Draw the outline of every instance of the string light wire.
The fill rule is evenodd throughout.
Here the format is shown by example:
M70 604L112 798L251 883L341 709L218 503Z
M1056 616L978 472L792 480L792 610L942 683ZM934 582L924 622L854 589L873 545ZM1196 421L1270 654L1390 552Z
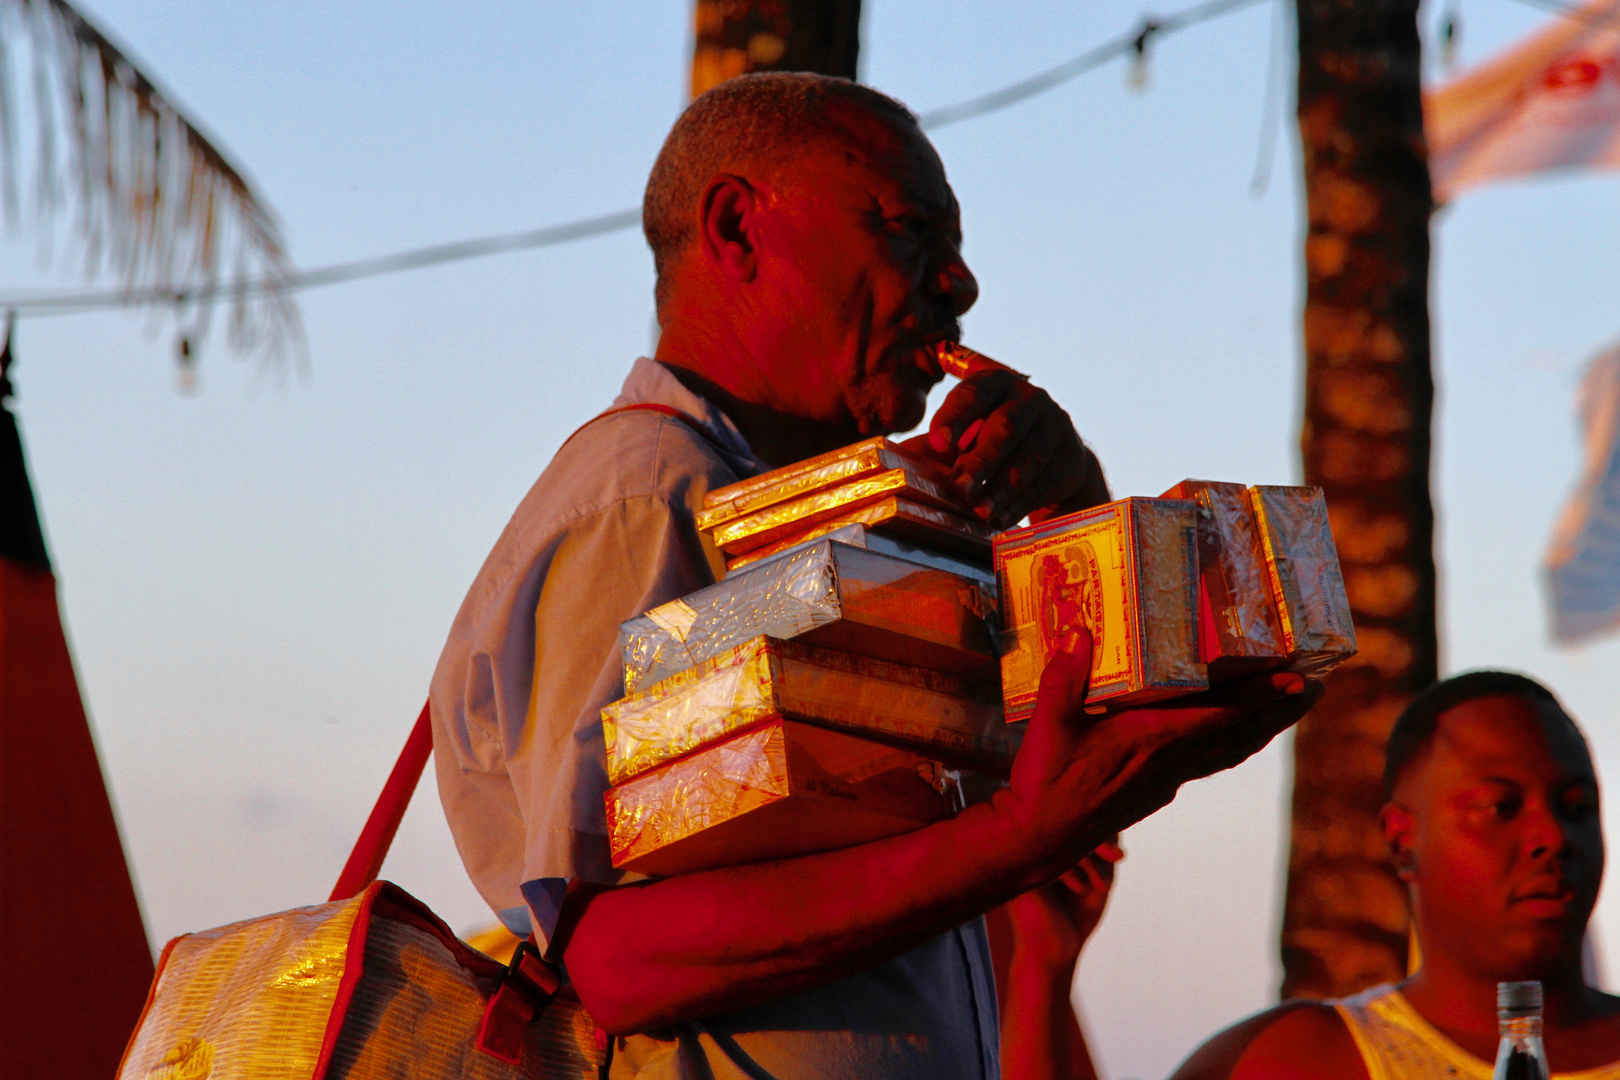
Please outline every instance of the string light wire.
M283 277L218 282L207 285L142 290L120 289L0 296L0 310L12 312L19 318L74 314L137 305L190 305L275 291L293 292L495 254L551 246L625 230L641 224L641 209L636 207L533 230L435 245L297 272ZM918 115L923 130L935 130L1007 108L1047 92L1118 57L1134 54L1149 38L1171 33L1259 3L1265 0L1208 0L1171 15L1144 19L1132 30L1058 65L1000 89Z

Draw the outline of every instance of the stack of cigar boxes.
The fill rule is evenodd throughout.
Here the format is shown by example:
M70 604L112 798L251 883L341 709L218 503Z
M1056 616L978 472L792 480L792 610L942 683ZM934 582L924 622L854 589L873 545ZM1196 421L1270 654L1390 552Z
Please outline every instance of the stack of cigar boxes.
M626 696L602 711L610 788L605 798L614 866L660 876L839 848L918 828L950 815L1009 769L1023 726L1005 722L999 681L1001 621L990 557L990 534L959 506L943 470L878 438L709 493L699 525L729 559L726 579L623 623L620 634Z
M1193 693L1222 682L1285 667L1318 678L1355 652L1355 638L1321 490L1185 481L1158 498L1129 498L992 536L962 505L945 469L885 439L873 439L711 492L697 523L727 559L726 579L621 624L625 697L602 711L610 786L606 804L614 866L657 877L839 848L922 827L993 791L1011 767L1046 664L1071 628L1085 627L1094 643L1086 709L1100 712Z
M1025 719L1033 711L1040 674L1070 628L1084 627L1092 635L1092 668L1086 703L1091 712L1135 705L1203 690L1213 684L1281 668L1319 678L1357 651L1352 621L1321 491L1316 488L1242 485L1188 480L1157 498L1130 498L999 534L993 544L1003 617L1001 669L1007 720Z

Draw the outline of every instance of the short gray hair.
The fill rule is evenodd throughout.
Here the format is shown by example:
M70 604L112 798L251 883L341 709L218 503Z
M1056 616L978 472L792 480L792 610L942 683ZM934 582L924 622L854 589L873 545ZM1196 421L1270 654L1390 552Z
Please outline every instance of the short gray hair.
M673 126L651 171L643 201L643 230L654 257L658 278L655 297L661 308L668 290L668 275L697 230L699 203L705 186L715 175L728 172L760 178L780 169L797 151L842 128L828 106L848 102L901 126L916 126L917 118L904 104L873 89L842 78L802 72L769 72L743 75L721 83L694 100Z

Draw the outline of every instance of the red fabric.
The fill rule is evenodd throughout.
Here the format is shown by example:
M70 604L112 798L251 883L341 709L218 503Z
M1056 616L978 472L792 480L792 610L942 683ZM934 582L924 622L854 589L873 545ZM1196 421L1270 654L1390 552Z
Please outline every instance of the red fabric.
M429 704L424 704L404 747L330 896L329 900L342 900L356 896L376 880L412 796L432 751L432 734Z
M129 1035L143 1009L155 967L61 623L53 575L47 570L0 557L0 961L7 976L0 980L0 1074L70 1080L103 1080L115 1074Z

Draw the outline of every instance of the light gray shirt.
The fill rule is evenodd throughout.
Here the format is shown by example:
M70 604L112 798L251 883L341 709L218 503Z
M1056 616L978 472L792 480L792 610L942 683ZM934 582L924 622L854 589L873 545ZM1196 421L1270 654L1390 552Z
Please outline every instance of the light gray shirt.
M569 879L612 885L635 878L611 866L603 797L608 785L600 709L623 694L618 623L718 580L724 560L701 536L692 520L709 490L765 470L731 421L654 361L642 357L633 367L614 406L645 402L674 407L697 421L704 431L646 409L624 412L588 424L563 446L518 507L464 600L435 673L431 690L435 764L441 798L460 854L477 888L510 930L549 943ZM731 1077L761 1080L861 1077L991 1080L998 1075L997 1015L983 922L978 919L883 965L820 989L744 1010L616 1041L613 1077Z

